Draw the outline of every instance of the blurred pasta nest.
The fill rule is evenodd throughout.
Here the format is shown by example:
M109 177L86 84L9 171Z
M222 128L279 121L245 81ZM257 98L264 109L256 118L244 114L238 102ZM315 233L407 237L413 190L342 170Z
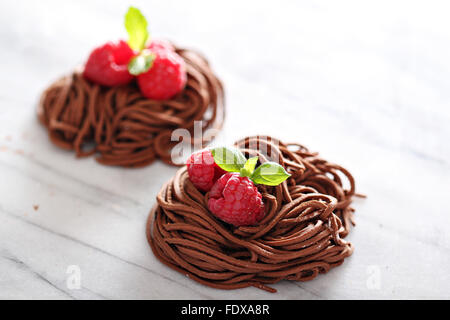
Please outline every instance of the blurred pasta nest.
M176 52L186 61L187 79L185 89L170 100L159 101L148 99L141 95L135 81L127 85L107 88L90 82L82 77L80 70L58 80L43 92L38 107L38 115L41 122L46 126L51 142L64 149L75 150L78 157L99 153L98 163L130 167L138 167L148 165L158 158L172 166L171 151L177 142L170 141L173 130L180 128L187 129L191 134L191 143L197 142L193 134L195 121L201 121L202 130L211 129L221 129L225 115L223 86L211 69L206 59L198 53L190 50L176 48ZM202 143L206 143L205 138L200 138Z

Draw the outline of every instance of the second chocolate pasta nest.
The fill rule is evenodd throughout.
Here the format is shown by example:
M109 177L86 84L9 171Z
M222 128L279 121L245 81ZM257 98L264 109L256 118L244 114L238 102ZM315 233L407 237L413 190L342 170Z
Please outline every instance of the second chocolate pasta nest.
M292 176L277 187L259 186L266 208L265 218L255 226L233 227L218 220L209 211L207 205L208 194L201 193L189 180L186 168L180 169L176 174L161 190L157 197L157 204L150 214L147 229L147 238L154 254L164 264L207 286L223 289L234 289L252 286L273 292L276 290L266 285L276 283L282 280L305 281L315 278L319 273L325 273L332 268L340 265L353 251L353 245L343 239L349 232L354 210L350 205L355 194L355 186L353 177L346 169L323 159L300 144L286 144L274 138L263 138L254 136L240 140L235 144L248 156L258 156L261 163L276 159ZM260 152L261 148L268 151L269 157Z

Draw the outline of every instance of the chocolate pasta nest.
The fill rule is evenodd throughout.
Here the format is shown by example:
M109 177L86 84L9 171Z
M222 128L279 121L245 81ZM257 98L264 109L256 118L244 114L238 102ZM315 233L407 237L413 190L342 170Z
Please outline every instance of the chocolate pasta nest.
M349 232L354 210L350 205L355 194L355 184L352 175L344 168L320 158L318 154L298 144L284 143L274 138L253 136L239 141L235 144L247 157L258 156L259 162L278 161L292 177L276 187L258 186L263 198L266 210L265 217L255 226L234 227L219 220L210 213L207 206L208 194L201 193L189 180L186 168L181 168L176 174L161 190L157 197L157 204L150 214L147 227L147 237L153 253L164 264L207 286L223 289L234 289L252 286L272 292L277 291L266 285L276 283L282 280L307 281L343 263L344 259L353 253L353 245L343 239Z
M138 167L148 165L158 158L172 166L171 151L176 142L171 141L171 135L174 129L183 128L193 133L195 121L201 121L202 129L221 129L224 117L224 94L222 84L212 71L207 61L199 54L194 51L176 48L176 52L186 61L187 79L185 89L170 100L160 101L147 99L141 95L136 83L108 88L93 83L83 78L80 72L76 72L55 82L43 93L38 108L39 119L47 127L50 139L55 144L63 149L75 150L78 157L99 153L98 162L103 164L130 167ZM192 143L199 143L192 138Z

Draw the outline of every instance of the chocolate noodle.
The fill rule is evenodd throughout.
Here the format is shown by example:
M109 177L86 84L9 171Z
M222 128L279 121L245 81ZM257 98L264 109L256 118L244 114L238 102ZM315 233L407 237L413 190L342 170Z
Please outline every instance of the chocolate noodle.
M294 143L284 143L274 138L253 136L239 141L235 144L248 156L259 156L259 163L276 160L291 174L290 178L277 187L257 186L262 194L266 209L265 217L256 226L234 227L216 219L207 209L208 193L204 194L197 190L190 181L185 167L180 169L170 181L163 186L157 197L157 203L150 213L147 226L147 238L154 254L164 264L207 286L222 289L234 289L252 286L272 292L277 291L269 286L282 280L307 281L343 263L344 259L353 253L353 245L343 239L348 233L353 222L353 209L350 205L355 194L355 183L351 174L341 166L328 162L301 145ZM267 149L267 154L259 152Z
M42 95L38 108L38 115L41 122L47 127L50 140L56 145L64 149L75 150L77 156L81 157L99 153L98 162L103 164L130 167L139 167L148 165L158 158L172 166L171 151L176 142L171 141L172 130L179 128L185 128L191 132L191 143L199 143L193 138L194 121L202 121L202 129L221 129L224 117L224 94L222 84L212 71L207 61L199 54L193 51L177 48L176 52L186 61L187 83L185 89L171 100L159 101L148 99L141 95L135 82L122 86L107 88L88 81L77 71L53 83ZM201 143L207 143L203 137Z

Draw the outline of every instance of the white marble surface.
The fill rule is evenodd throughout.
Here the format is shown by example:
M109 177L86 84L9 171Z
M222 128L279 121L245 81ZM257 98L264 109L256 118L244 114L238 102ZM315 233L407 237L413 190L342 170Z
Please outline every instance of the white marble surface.
M222 291L204 287L165 267L154 258L145 239L144 224L159 188L177 170L160 163L141 169L122 169L98 165L93 158L77 160L72 153L60 150L51 144L36 118L35 107L40 92L53 80L83 61L91 48L107 40L125 36L121 19L128 5L125 1L91 1L1 1L0 10L0 298L105 299L253 298L257 299L450 298L450 211L448 205L450 186L450 24L447 2L385 1L258 2L238 1L132 1L148 16L154 36L166 37L204 52L226 85L228 116L221 140L229 143L247 134L264 133L304 144L328 158L349 168L356 178L358 190L370 198L355 202L357 226L348 237L356 247L354 254L342 266L307 283L281 283L275 286L279 293L271 294L252 288L235 291ZM67 286L68 266L80 266L81 289L71 289Z

